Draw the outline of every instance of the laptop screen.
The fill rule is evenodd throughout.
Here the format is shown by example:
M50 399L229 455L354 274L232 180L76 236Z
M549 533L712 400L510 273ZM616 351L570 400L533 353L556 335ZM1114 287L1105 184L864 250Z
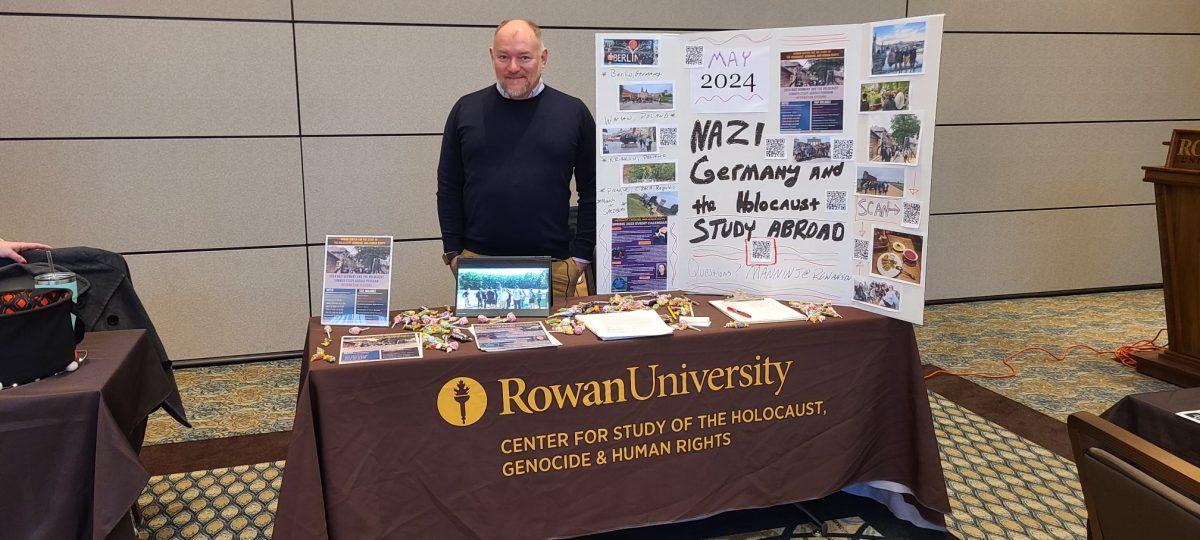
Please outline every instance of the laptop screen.
M519 316L548 316L551 303L551 262L549 257L477 257L459 257L456 293L456 314L466 316L477 315L496 316L511 312Z

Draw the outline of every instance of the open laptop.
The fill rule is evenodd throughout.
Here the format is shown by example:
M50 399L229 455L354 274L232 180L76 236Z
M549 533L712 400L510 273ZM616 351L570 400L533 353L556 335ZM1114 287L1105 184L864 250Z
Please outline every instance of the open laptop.
M534 316L545 317L549 315L552 301L551 272L551 259L547 257L476 257L458 257L458 271L455 295L455 313L462 316L484 315L488 316L503 315L511 312L519 316Z

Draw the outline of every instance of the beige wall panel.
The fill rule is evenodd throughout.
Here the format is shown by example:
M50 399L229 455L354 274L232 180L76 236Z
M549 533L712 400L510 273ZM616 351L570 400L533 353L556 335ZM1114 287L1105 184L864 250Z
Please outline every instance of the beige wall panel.
M304 244L299 139L264 139L144 140L119 140L0 141L0 178L6 206L40 209L14 221L0 218L0 236L36 240L59 246L86 245L122 252L290 244Z
M460 96L496 82L487 51L491 43L492 30L483 28L436 28L381 26L297 24L301 106L304 134L442 133L449 110ZM544 79L554 87L577 96L590 106L594 95L593 32L580 30L547 30L543 36L551 53ZM441 49L435 64L423 52L431 43L453 43L458 46Z
M932 216L930 224L927 300L1156 283L1162 282L1154 206L1125 207L942 216Z
M1200 70L1195 69L1195 59L1200 57L1200 36L1094 35L1033 35L949 34L944 37L937 120L939 124L962 123L1199 118L1200 109L1193 90L1200 85Z
M1160 165L1165 161L1166 149L1160 142L1169 139L1173 128L1200 128L1200 123L1144 123L977 126L945 126L937 128L931 212L938 213L1074 206L1086 206L1153 202L1153 186L1142 181L1141 165Z
M946 13L945 29L957 31L1061 31L1084 32L1200 32L1200 11L1195 0L1144 0L1134 1L1112 0L1057 0L1050 2L1030 0L990 0L986 1L952 0L910 0L908 14L912 16Z
M441 140L441 136L413 136L409 137L368 137L304 138L304 152L309 236L312 242L322 242L326 234L368 234L391 235L397 238L423 238L440 237L436 206L436 174Z
M551 1L524 0L500 3L486 0L472 0L456 2L398 2L387 0L369 0L350 2L331 2L324 0L295 0L295 15L298 20L364 21L379 22L493 25L504 19L529 18L543 26L603 27L622 28L678 28L729 29L838 24L904 17L905 2L900 0L809 0L802 2L791 0L759 0L752 3L740 4L711 0L644 2L632 0L615 0L599 4L585 0Z
M293 134L297 133L291 25L265 23L0 16L0 128L0 137L232 135Z
M134 284L165 345L169 357L174 360L297 350L302 348L308 317L305 248L289 248L141 255L127 256Z
M290 0L54 0L0 0L0 12L73 14L220 18L261 19L291 19Z
M399 242L394 244L392 273L392 284L390 305L393 310L417 307L421 305L436 306L445 305L453 301L455 282L449 270L441 261L441 240L427 241ZM311 305L314 315L320 314L323 279L323 247L309 247L309 254L312 271L310 276L313 296Z

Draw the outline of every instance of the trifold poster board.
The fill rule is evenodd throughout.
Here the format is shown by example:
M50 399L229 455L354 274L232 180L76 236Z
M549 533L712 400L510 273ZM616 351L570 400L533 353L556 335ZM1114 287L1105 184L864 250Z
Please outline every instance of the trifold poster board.
M935 117L943 16L939 15L862 24L679 34L625 33L596 35L598 279L599 292L679 290L719 294L742 292L788 300L832 301L920 324L927 278L927 239Z

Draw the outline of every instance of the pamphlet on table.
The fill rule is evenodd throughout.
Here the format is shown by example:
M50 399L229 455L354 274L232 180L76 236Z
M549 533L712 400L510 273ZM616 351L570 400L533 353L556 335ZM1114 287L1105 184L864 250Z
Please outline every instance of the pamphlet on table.
M549 333L541 321L536 321L509 322L475 325L470 326L479 350L486 352L495 352L557 346L563 345Z
M1184 411L1176 413L1179 416L1190 421L1200 424L1200 410L1192 410L1190 411Z
M804 315L772 298L765 298L752 300L713 300L709 303L735 321L747 323L767 323L802 320L807 319Z
M423 349L420 337L417 333L411 332L376 335L343 336L341 340L340 356L339 363L343 364L384 360L423 358Z
M614 340L668 335L673 332L672 328L663 322L662 318L656 311L648 309L633 311L577 315L577 319L602 340Z
M324 272L322 298L321 324L330 325L388 326L393 238L389 236L331 236L326 237L324 256Z

